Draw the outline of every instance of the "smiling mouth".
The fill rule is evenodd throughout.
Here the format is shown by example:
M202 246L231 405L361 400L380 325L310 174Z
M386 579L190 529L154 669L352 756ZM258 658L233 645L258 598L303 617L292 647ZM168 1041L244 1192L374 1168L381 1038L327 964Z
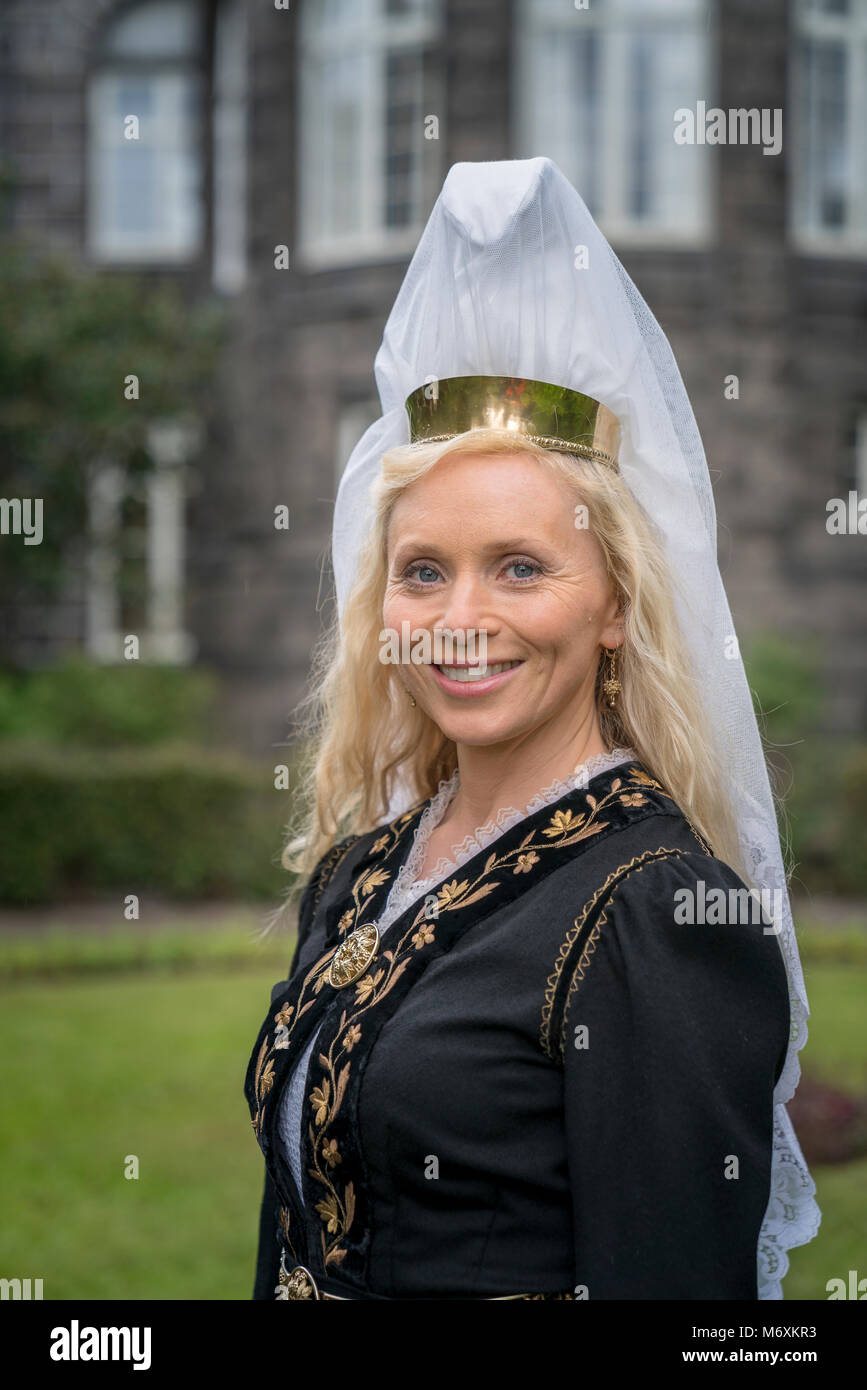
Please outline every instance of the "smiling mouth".
M522 664L522 660L515 660L507 662L495 663L484 666L455 666L437 665L436 669L449 679L464 683L482 680L496 675Z

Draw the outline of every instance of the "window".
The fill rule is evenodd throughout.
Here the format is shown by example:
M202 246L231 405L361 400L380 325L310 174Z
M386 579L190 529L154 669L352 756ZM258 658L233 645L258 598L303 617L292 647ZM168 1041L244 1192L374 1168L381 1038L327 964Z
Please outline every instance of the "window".
M518 10L517 47L517 144L522 158L548 154L574 184L608 238L627 244L699 245L707 241L712 223L710 201L710 146L675 143L675 112L701 100L712 106L710 24L714 14L708 0L592 0L587 9L578 10L564 0L521 0Z
M106 28L89 87L89 244L92 255L103 261L146 262L185 262L199 252L203 230L201 142L202 76L199 65L203 42L203 10L196 0L150 0L122 11Z
M799 0L795 7L789 107L793 116L789 166L791 178L790 224L793 242L804 251L864 254L867 249L867 120L867 3L863 0Z
M306 266L370 259L390 254L401 255L412 250L441 180L440 143L426 117L443 118L435 45L439 35L440 7L438 0L307 0L301 12L299 39L299 260Z
M133 475L109 460L94 470L89 491L90 535L86 608L86 646L95 659L115 663L123 658L123 639L128 634L139 636L142 660L177 664L191 660L196 644L183 628L184 592L185 493L184 466L199 446L198 427L192 422L167 420L150 428L147 448L154 465L150 471Z

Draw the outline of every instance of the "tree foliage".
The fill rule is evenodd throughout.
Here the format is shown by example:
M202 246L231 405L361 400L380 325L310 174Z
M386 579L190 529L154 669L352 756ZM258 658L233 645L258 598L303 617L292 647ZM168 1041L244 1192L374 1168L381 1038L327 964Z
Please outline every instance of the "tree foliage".
M93 470L110 460L131 471L146 471L152 464L147 447L148 426L164 418L205 418L225 324L222 306L214 297L188 303L176 284L144 276L94 270L56 255L39 254L9 239L0 241L0 492L4 498L42 498L44 536L41 545L25 546L21 537L0 536L0 579L6 604L21 594L45 601L56 595L69 547L81 544L86 533L88 481ZM139 399L127 399L123 381L132 374L139 378Z

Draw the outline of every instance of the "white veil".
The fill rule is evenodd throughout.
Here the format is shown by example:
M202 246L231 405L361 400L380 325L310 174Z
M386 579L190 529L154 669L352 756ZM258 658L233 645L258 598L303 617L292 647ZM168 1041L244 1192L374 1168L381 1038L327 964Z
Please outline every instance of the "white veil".
M620 468L623 480L664 534L681 625L690 649L711 726L718 732L722 764L728 769L744 855L759 889L780 890L783 907L776 919L789 982L791 1032L785 1065L774 1094L774 1141L771 1192L757 1251L759 1299L781 1299L789 1249L813 1239L820 1221L814 1186L784 1105L793 1096L800 1074L798 1052L806 1041L808 1006L787 891L774 806L753 706L717 561L715 504L702 442L687 393L665 335L574 188L550 159L458 164L451 168L416 249L386 325L374 366L383 414L364 434L348 460L335 503L332 554L339 614L353 585L359 548L370 527L369 488L387 448L410 441L405 398L427 380L464 375L508 375L545 381L583 391L613 409L621 424ZM408 790L388 808L392 818L414 799Z

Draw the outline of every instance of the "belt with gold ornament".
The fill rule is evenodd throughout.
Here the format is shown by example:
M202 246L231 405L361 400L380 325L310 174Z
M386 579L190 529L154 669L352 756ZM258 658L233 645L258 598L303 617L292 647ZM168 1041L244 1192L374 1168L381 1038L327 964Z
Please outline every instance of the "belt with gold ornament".
M285 1266L285 1249L281 1254L279 1282L275 1291L277 1300L308 1300L312 1301L327 1300L353 1301L340 1295L333 1294L320 1290L312 1273L302 1265L296 1265L288 1271ZM484 1301L527 1300L568 1300L575 1301L575 1294L571 1291L548 1293L522 1293L510 1295L491 1296Z

